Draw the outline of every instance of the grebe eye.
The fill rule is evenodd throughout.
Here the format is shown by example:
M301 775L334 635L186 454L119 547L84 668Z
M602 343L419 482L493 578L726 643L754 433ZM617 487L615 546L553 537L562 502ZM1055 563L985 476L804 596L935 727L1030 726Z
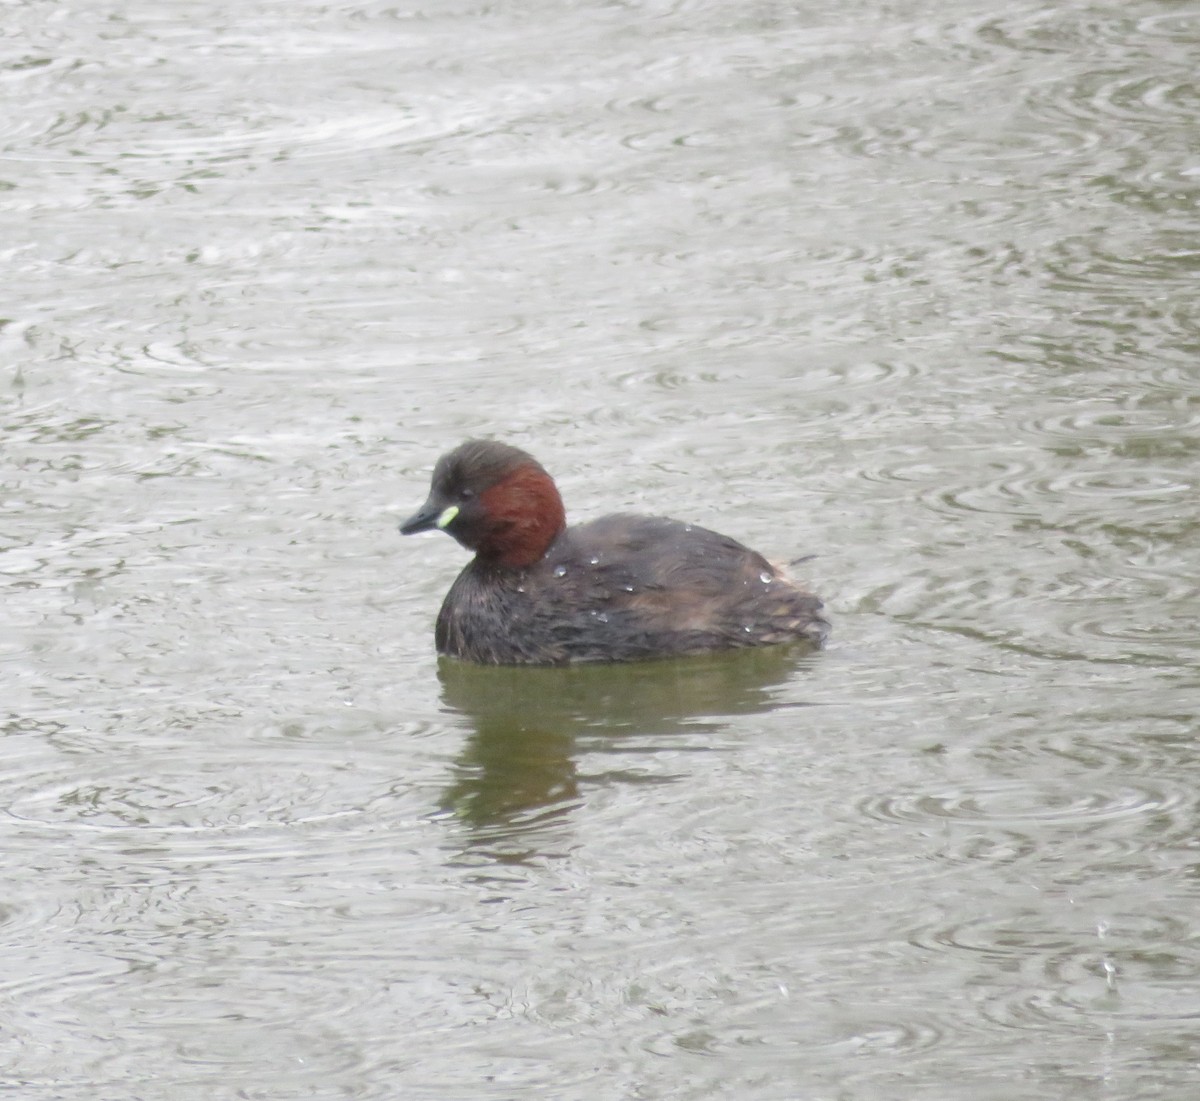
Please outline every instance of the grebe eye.
M474 490L468 488L461 490L460 498L464 500L471 499L474 495Z

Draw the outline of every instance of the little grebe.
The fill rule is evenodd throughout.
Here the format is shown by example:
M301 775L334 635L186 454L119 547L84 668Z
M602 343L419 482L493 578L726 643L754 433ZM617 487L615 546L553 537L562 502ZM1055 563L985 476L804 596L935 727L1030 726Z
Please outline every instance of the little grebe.
M567 528L562 500L550 475L527 452L495 441L469 440L437 460L428 501L399 527L404 535L440 528L476 554L447 593L437 620L435 638L438 653L484 664L558 665L574 662L615 662L802 641L819 646L828 632L821 601L792 582L766 559L732 539L703 528L665 518L619 514Z

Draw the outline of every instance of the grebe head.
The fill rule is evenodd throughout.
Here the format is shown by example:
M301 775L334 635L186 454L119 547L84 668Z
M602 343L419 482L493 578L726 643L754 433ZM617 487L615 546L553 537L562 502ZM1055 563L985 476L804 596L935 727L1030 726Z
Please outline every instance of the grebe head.
M469 440L441 457L435 466L429 497L419 510L400 525L402 535L437 529L445 531L487 563L514 568L529 566L540 559L565 526L565 511L555 483L542 466L525 451L496 441Z

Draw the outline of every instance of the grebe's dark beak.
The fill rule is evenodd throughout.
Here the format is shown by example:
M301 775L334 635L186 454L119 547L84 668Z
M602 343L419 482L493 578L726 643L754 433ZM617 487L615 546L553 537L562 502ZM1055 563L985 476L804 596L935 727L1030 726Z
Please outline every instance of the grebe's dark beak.
M400 534L407 535L433 530L436 526L437 519L442 510L439 504L431 498L422 505L420 509L399 525Z
M458 512L457 506L447 505L444 500L432 494L419 510L398 526L401 534L407 535L444 528L454 519Z

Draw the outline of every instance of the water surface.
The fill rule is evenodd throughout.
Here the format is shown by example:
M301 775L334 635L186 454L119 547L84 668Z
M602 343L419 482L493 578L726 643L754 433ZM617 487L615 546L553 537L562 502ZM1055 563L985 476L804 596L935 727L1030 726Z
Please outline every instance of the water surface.
M0 320L0 786L2 1082L21 1098L643 1098L1191 1101L1199 1087L1200 891L1196 888L1200 399L1198 13L1182 3L728 3L115 3L9 3L0 20L0 243L8 276ZM836 632L823 654L754 653L616 669L498 670L437 666L432 617L464 556L446 538L399 539L394 524L422 499L435 456L469 434L526 445L553 471L576 518L622 509L662 512L718 528L781 560L815 552L799 569L827 599Z

